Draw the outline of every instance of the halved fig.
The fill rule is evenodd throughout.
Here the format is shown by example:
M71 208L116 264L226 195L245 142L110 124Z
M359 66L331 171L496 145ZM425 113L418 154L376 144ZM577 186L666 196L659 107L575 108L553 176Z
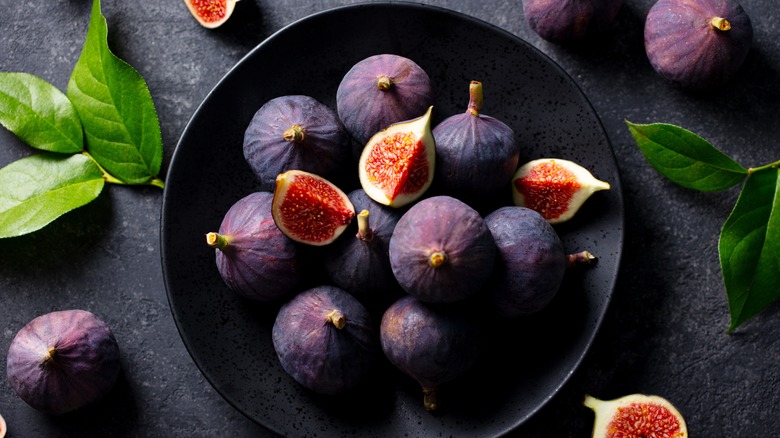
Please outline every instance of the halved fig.
M512 193L514 205L530 208L540 213L551 224L564 222L572 218L587 199L595 192L610 189L610 184L594 177L587 169L572 161L555 158L543 158L528 162L519 168L515 173L512 179Z
M217 28L226 22L230 17L238 0L184 0L184 2L199 24L206 28Z
M319 175L298 170L290 170L277 176L272 208L272 215L275 223L284 234L297 242L317 246L328 245L342 234L355 216L355 209L346 194L334 184Z
M366 194L380 204L396 207L400 207L416 200L430 187L434 174L436 148L431 129L431 116L433 107L431 106L424 115L414 119L394 124L374 135L365 146L359 159L359 180Z
M5 437L7 430L6 423L2 416L0 414L0 438L1 438Z
M595 414L593 433L593 438L634 437L681 438L688 438L687 426L681 414L668 400L656 395L633 394L612 400L601 400L589 395L585 396L584 405L592 409Z

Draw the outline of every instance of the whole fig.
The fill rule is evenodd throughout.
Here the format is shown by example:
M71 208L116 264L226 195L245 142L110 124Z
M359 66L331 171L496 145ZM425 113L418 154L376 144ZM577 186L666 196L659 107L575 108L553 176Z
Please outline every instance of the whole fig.
M243 144L244 156L258 180L261 190L272 192L277 175L291 169L297 169L317 174L329 180L342 174L345 165L352 161L352 156L348 134L337 115L333 110L310 96L298 95L287 95L272 99L259 108L251 120L245 132Z
M565 43L580 40L605 30L615 19L622 4L622 0L523 0L523 9L526 20L531 28L544 39L557 43Z
M438 303L450 303L471 297L478 293L491 274L496 251L494 240L483 219L476 210L456 198L442 195L427 198L415 204L401 217L391 237L389 250L391 266L400 285L410 294L425 302Z
M288 296L295 292L302 282L303 258L300 250L293 241L283 234L276 225L271 214L273 194L266 192L254 192L235 202L224 216L218 232L211 232L206 235L207 244L215 249L218 272L229 288L244 297L263 302L275 301Z
M481 353L482 343L479 324L465 312L463 307L439 306L423 303L410 295L399 299L385 311L380 324L380 338L382 349L385 355L394 366L417 381L421 385L424 396L424 406L426 410L434 410L438 409L437 388L463 375L475 364Z
M363 190L358 189L351 192L348 196L358 214L354 232L348 232L330 246L325 261L325 267L329 277L335 285L342 288L367 304L388 304L395 298L400 288L393 274L389 258L389 242L396 225L403 211L380 204L369 198Z
M649 11L645 22L644 37L646 53L653 68L663 77L684 87L695 89L705 89L722 85L734 76L745 60L753 39L753 30L751 20L739 3L733 0L659 0Z
M405 57L393 54L377 54L364 59L355 64L345 75L337 88L336 101L338 114L346 129L359 145L365 145L371 136L393 124L420 116L434 103L434 94L429 76L417 63Z
M340 288L323 285L302 292L281 307L272 328L272 342L283 369L304 387L321 394L340 394L352 389L360 383L373 365L379 349L376 333L367 310L352 296Z
M515 172L519 159L519 151L513 130L500 120L481 113L483 101L483 90L482 83L478 81L471 81L469 87L470 98L467 109L464 113L451 116L439 123L432 131L436 146L436 179L446 193L456 196L483 196L507 185Z
M21 329L12 340L7 357L7 377L11 386L21 399L34 408L51 415L58 415L73 411L102 399L114 386L120 369L119 346L107 324L92 313L84 310L64 310L52 312L36 317Z

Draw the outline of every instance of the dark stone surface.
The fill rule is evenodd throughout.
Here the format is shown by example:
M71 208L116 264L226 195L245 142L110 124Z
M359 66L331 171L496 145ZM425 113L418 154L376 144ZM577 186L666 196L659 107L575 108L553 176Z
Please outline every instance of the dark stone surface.
M780 81L780 46L776 4L769 0L757 0L743 4L754 23L755 43L735 81L713 93L697 94L683 91L656 76L645 56L642 40L643 20L653 0L626 0L612 31L589 46L562 47L540 40L525 24L519 1L423 1L456 10L495 24L531 42L563 67L581 87L601 117L618 158L626 203L626 245L618 284L606 318L591 351L563 389L512 436L535 437L588 437L594 416L581 402L585 392L604 399L636 392L658 394L674 402L685 416L693 437L765 437L780 428L778 377L780 318L776 304L728 335L729 312L717 254L718 233L737 197L738 188L715 193L699 193L676 186L653 171L636 147L623 121L676 123L703 136L744 166L756 166L780 159L775 142L780 136ZM238 413L205 381L185 349L171 316L160 267L159 224L162 195L159 189L110 186L95 202L69 213L37 233L0 241L0 355L2 363L14 334L32 318L48 311L79 307L99 314L112 328L122 348L122 375L106 401L73 414L53 419L31 409L16 396L0 372L0 413L7 421L11 437L158 436L265 436L267 432ZM184 125L208 92L235 62L276 30L311 13L353 2L241 0L228 24L213 32L199 27L182 2L103 1L103 11L108 23L110 48L144 76L153 96L162 127L165 171ZM1 0L0 70L37 74L63 91L80 52L89 19L90 0L15 1ZM0 127L0 167L30 154L30 148ZM282 62L307 62L292 55Z

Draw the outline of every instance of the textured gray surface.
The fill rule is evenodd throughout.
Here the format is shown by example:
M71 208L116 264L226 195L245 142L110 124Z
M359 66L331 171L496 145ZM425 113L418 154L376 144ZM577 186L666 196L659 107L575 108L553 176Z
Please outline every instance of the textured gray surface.
M534 417L515 432L518 437L588 437L593 415L580 404L586 392L605 399L635 392L654 393L671 399L684 413L693 437L767 437L780 428L780 383L776 365L780 360L780 317L776 304L731 334L726 334L728 310L717 257L717 235L737 196L737 189L707 195L677 187L651 169L629 136L624 121L677 123L701 135L746 166L755 166L778 159L780 96L780 46L775 2L767 0L744 2L756 30L753 47L735 82L716 93L697 95L682 91L660 79L647 63L642 43L642 26L652 0L626 0L610 35L587 47L561 47L541 40L524 23L519 1L423 1L456 10L492 23L527 40L560 64L578 83L599 113L617 155L626 202L626 246L618 285L604 324L589 354L562 390ZM17 398L0 372L0 413L7 421L11 437L129 436L264 436L266 432L233 409L204 380L188 354L173 323L163 283L159 249L160 189L110 186L96 201L65 216L41 231L19 238L0 240L0 361L16 331L35 316L55 309L83 308L101 315L113 329L122 349L123 372L115 389L104 402L69 416L54 419L34 411ZM228 24L213 32L199 27L181 1L153 2L103 0L111 49L145 76L159 114L165 150L163 167L167 167L180 133L202 99L235 62L276 30L313 12L353 2L241 0ZM83 43L91 2L84 0L0 0L0 71L18 71L36 74L64 90ZM29 154L30 149L0 127L0 167Z

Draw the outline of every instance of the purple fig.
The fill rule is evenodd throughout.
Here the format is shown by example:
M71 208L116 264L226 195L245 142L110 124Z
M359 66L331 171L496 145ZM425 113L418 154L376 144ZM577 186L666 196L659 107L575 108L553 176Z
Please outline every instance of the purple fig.
M389 256L389 242L398 221L403 213L402 210L385 206L374 201L360 188L349 193L348 197L358 212L356 224L338 240L331 245L325 259L325 266L328 276L334 284L350 293L365 303L388 304L395 298L401 289L396 280L391 268Z
M233 204L225 215L218 232L211 232L206 235L207 244L215 249L218 272L229 288L245 298L265 302L275 301L291 295L301 285L303 260L299 247L276 226L271 213L273 194L266 192L256 192L246 196Z
M58 415L73 411L102 399L114 386L120 369L119 346L107 324L92 313L82 310L65 310L44 314L32 320L17 333L10 345L7 358L7 377L11 386L21 399L34 408L51 415Z
M561 240L552 226L537 212L529 208L516 206L500 207L485 217L485 222L494 238L497 250L495 268L487 287L495 310L499 315L510 318L529 315L539 311L550 303L559 289L568 265L593 262L594 257L587 252L569 255L565 253Z
M753 30L751 20L739 3L733 0L659 0L649 11L645 21L644 38L646 53L653 68L663 77L684 87L696 89L712 88L725 83L735 75L745 60L753 39Z
M513 130L500 120L481 113L483 98L482 83L471 80L469 88L470 97L467 110L463 113L448 117L433 129L436 147L436 178L442 189L454 196L486 196L507 185L517 167L519 159L519 151Z
M352 156L348 134L337 115L332 109L311 97L302 95L289 95L275 98L267 102L255 113L246 130L243 145L244 156L258 180L262 191L273 191L277 175L291 169L301 170L316 174L328 179L335 178L341 174L346 164L352 161Z
M526 20L532 30L546 40L556 43L566 43L583 39L604 31L615 19L622 4L622 0L523 0L523 9Z
M357 386L371 369L379 350L376 332L366 308L345 290L331 286L319 286L297 294L291 301L282 306L273 325L272 334L273 345L284 370L303 386L315 392L329 395L343 393Z
M407 210L398 222L391 238L389 251L391 266L400 285L410 294L425 302L438 303L454 302L471 297L478 292L491 274L496 250L493 238L484 221L477 211L460 200L447 196L436 196L420 201Z
M478 360L481 350L481 335L478 323L466 314L463 307L439 306L423 303L410 295L399 299L386 310L380 323L380 341L384 354L394 366L417 381L421 385L424 396L424 407L428 410L438 409L437 388L465 374Z
M364 59L354 65L345 75L337 88L336 101L338 114L346 129L359 145L365 145L374 134L393 124L418 117L433 105L434 96L430 79L426 72L415 62L402 56L391 54L379 54Z

